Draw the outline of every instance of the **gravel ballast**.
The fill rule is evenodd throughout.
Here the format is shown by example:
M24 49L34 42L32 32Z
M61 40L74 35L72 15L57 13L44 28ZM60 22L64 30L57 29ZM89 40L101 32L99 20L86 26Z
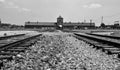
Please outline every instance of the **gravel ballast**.
M21 53L14 57L14 60L9 62L4 62L4 68L3 66L2 70L114 70L119 66L120 62L116 57L117 56L112 55L108 55L103 52L100 50L93 49L90 45L80 40L79 40L72 36L72 34L64 33L45 33L44 35L37 39L39 40L32 46L31 46L29 50L25 50L27 51L25 53Z

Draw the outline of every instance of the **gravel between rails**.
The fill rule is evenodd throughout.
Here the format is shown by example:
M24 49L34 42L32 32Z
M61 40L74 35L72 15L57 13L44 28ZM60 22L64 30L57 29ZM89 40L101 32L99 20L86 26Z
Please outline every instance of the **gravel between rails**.
M19 56L15 56L13 61L8 62L4 62L4 68L3 66L2 70L113 70L120 65L120 61L118 59L114 59L117 58L113 55L108 55L99 50L97 50L93 49L90 45L84 42L79 40L72 36L72 34L64 33L54 33L48 34L50 33L46 33L41 37L40 37L36 43L28 50L24 53L21 53L17 55Z

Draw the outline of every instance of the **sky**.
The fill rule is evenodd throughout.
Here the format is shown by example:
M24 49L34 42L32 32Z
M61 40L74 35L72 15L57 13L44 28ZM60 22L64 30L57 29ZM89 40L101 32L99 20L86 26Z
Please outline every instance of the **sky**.
M88 22L92 19L96 24L96 25L100 25L101 21L101 18L103 15L104 19L104 23L107 24L114 24L114 21L120 21L120 0L0 0L0 17L2 21L2 22L7 23L15 24L20 25L24 25L26 21L31 21L36 22L34 21L45 22L56 22L56 18L60 15L64 18L64 22L83 22L85 19L87 23Z

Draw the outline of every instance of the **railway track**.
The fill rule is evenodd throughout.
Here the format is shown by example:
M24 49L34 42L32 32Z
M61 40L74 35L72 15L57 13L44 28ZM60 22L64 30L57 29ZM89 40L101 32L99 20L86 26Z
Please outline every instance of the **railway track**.
M120 58L120 46L119 48L120 44L120 40L117 38L115 38L111 36L95 35L93 34L83 33L74 33L75 37L78 39L82 40L91 45L93 45L93 48L95 48L99 50L101 50L106 53L106 54L111 55L115 54L119 56L117 57Z
M36 34L38 35L34 35L30 36L32 35L27 35L16 37L10 39L4 40L0 40L0 66L2 66L4 61L9 61L13 60L14 56L16 56L21 52L25 52L25 50L29 49L29 46L33 45L37 40L38 37L42 35L43 34Z
M14 35L4 36L0 37L0 40L3 40L12 38L16 37L23 36L26 34L18 34Z
M96 34L88 33L86 34L97 36L109 38L116 39L118 39L119 41L120 37L116 36L104 35Z

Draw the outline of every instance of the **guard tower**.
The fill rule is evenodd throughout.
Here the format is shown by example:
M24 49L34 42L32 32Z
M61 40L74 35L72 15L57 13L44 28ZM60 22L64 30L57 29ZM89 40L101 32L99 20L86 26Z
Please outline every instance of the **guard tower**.
M63 30L63 19L60 15L57 19L57 29L61 30L62 28Z

